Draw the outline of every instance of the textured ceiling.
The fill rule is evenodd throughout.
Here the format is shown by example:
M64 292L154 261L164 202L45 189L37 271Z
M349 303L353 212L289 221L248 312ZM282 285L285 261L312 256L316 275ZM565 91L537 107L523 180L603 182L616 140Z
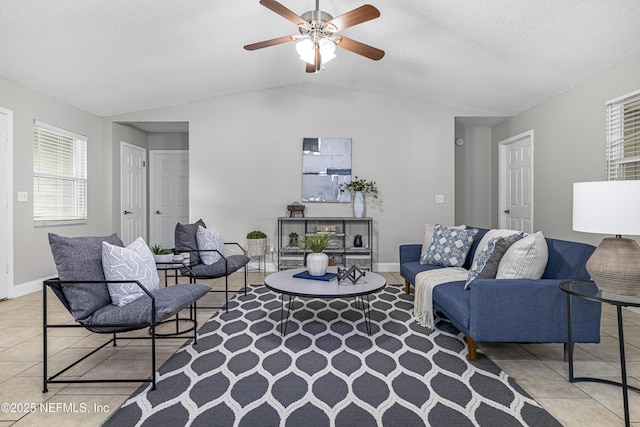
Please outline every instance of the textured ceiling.
M321 84L419 99L426 102L475 109L502 115L514 115L640 55L640 0L457 0L372 0L382 17L345 30L341 34L384 50L387 55L378 63L343 50L318 75L304 73L304 64L296 55L294 42L251 52L243 50L244 45L297 32L296 26L253 0L0 0L0 76L101 116L186 103L212 97L304 83ZM320 0L320 9L337 16L364 4L362 0ZM315 8L314 0L281 0L282 4L299 14Z

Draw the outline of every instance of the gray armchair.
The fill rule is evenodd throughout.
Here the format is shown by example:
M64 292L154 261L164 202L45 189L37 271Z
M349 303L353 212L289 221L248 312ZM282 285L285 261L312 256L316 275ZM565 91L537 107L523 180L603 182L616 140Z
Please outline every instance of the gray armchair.
M117 235L101 237L65 237L50 233L49 240L53 256L58 272L58 278L43 281L43 392L47 392L49 383L78 383L151 382L154 390L156 386L156 339L174 338L185 339L184 333L193 331L191 337L197 345L196 301L210 291L208 286L192 283L153 289L144 286L139 279L123 280L106 280L103 270L103 242L120 247L124 246ZM109 344L116 346L118 337L117 333L149 328L149 336L127 337L125 339L150 339L152 343L151 348L151 374L149 378L103 379L90 380L80 379L62 379L58 377ZM48 330L53 328L85 328L94 333L112 335L108 341L53 375L48 375L48 349L49 343ZM156 332L156 326L172 317L177 316L179 312L190 306L189 319L182 319L191 322L194 327L175 334L159 336ZM76 323L50 324L48 317L47 288L50 288L63 305L72 315ZM124 305L113 305L109 289L109 285L126 286L142 294L136 299Z
M244 268L244 292L246 296L247 284L247 265L250 260L245 251L238 243L232 242L224 242L225 247L232 246L242 253L226 256L217 249L203 249L198 246L197 232L199 226L206 228L205 224L201 219L192 224L185 224L177 223L175 231L175 252L180 253L190 252L190 265L186 268L182 270L182 274L189 276L191 282L203 279L213 279L225 277L224 290L218 290L210 289L210 292L216 293L220 292L225 294L225 304L217 307L200 307L203 308L223 308L228 312L229 291L228 276ZM219 259L211 264L206 264L203 260L204 257L213 253L219 254Z

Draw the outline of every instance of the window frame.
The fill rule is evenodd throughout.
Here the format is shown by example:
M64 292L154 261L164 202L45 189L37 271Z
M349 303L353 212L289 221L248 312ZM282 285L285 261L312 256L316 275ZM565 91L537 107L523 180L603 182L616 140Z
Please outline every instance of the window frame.
M86 225L88 221L88 176L87 172L88 140L86 136L42 122L34 119L33 124L33 222L35 228L59 226ZM50 211L42 215L43 208L38 203L43 203L40 194L40 185L45 179L56 188L54 202L44 208ZM48 144L48 148L53 151L59 150L48 158L43 158L43 144ZM51 167L47 170L41 166L47 162L59 162L55 168ZM42 131L48 134L48 139L42 138ZM46 193L51 197L51 186ZM63 144L68 149L64 152ZM62 213L66 210L72 213ZM51 170L57 168L57 172ZM58 144L56 148L56 137Z
M606 176L607 180L640 180L640 90L637 90L606 102ZM625 178L621 166L632 164L635 166L635 171L630 172L632 178ZM625 121L630 119L638 123L635 129L631 130L628 135L625 132ZM625 158L625 150L633 148L634 154ZM632 113L627 114L624 107L633 107ZM625 145L629 142L629 146Z

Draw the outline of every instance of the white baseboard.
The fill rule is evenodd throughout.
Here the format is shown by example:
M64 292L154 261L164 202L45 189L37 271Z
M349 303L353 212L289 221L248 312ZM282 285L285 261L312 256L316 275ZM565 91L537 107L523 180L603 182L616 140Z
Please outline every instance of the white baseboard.
M400 271L400 267L399 263L378 263L374 264L374 271L379 272L398 272Z
M41 291L43 285L43 281L46 280L57 277L56 275L51 276L19 284L15 284L14 286L10 286L8 292L8 299L16 298L36 292Z

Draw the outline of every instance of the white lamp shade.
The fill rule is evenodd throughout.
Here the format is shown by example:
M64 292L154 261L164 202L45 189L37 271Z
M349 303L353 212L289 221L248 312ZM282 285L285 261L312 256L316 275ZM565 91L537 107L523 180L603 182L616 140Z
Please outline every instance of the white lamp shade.
M573 183L573 231L617 235L640 235L640 181L608 181Z

